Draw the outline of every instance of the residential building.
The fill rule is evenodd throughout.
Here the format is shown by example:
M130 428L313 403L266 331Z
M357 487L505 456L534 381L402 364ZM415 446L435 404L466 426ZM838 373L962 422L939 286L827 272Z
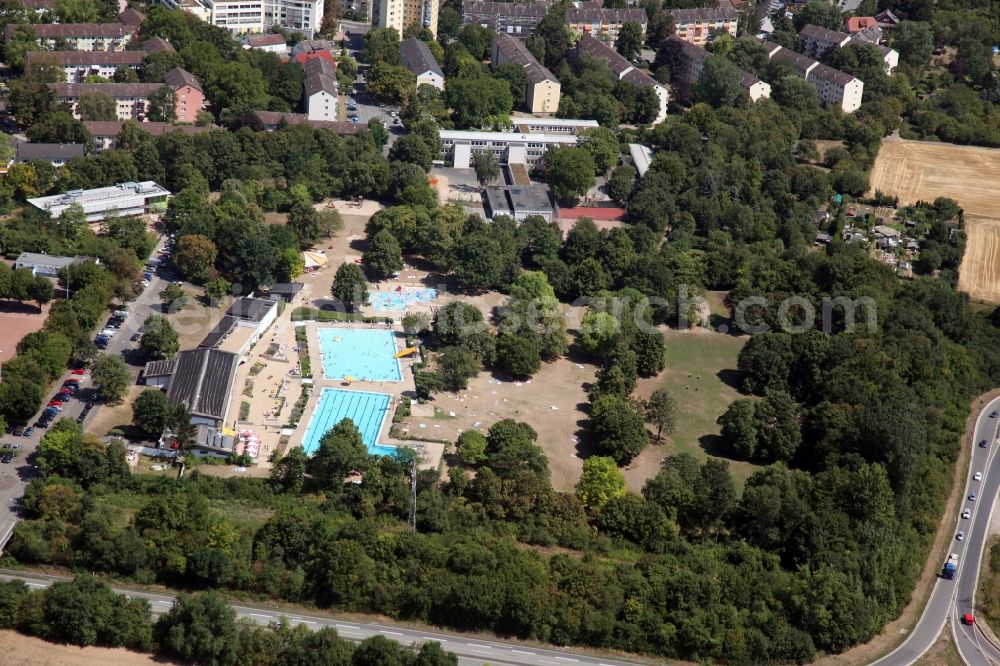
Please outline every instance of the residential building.
M559 107L561 85L557 78L534 57L522 41L506 34L499 34L494 39L491 65L495 68L507 62L522 68L527 78L526 95L526 107L530 113L555 113Z
M417 86L424 84L432 86L442 91L444 90L444 75L428 46L424 41L412 37L402 41L400 48L403 63L415 76Z
M172 359L147 363L143 372L146 385L165 389L170 405L185 405L193 425L204 425L217 428L225 421L232 395L236 371L240 360L237 354L216 349L199 348L194 350L181 351Z
M292 48L291 55L299 64L304 66L307 61L317 58L323 58L335 64L334 53L339 51L339 47L335 42L328 40L321 40L311 39L301 41Z
M78 24L58 23L56 24L7 24L5 31L6 41L11 41L15 33L20 29L25 29L33 32L40 46L47 49L60 48L79 51L122 51L138 35L139 25L127 25L120 23L84 23Z
M653 119L652 124L657 124L665 120L669 98L669 94L667 88L642 71L637 68L605 43L589 35L584 35L577 43L577 55L584 53L606 62L616 80L629 82L638 89L647 88L653 90L659 101L657 116Z
M375 0L373 14L379 28L395 28L399 34L403 35L407 28L414 24L429 30L435 37L437 32L439 0Z
M176 109L175 116L177 122L186 123L194 123L197 119L197 114L205 107L205 96L200 83L195 76L180 68L175 68L164 74L164 84L168 86L174 91L176 98Z
M117 115L120 120L144 120L148 112L150 97L164 86L171 88L175 93L177 119L183 122L194 122L198 111L204 107L204 96L199 81L192 75L178 67L168 72L163 83L51 83L47 86L52 90L56 100L68 105L75 117L79 118L77 105L81 97L91 94L104 94L116 101Z
M250 347L256 343L276 319L278 310L276 300L242 297L235 300L213 329L209 332L199 345L200 348L218 349L243 356L249 352Z
M295 282L289 283L277 283L273 284L265 290L269 299L273 301L282 301L289 303L294 301L304 287L304 283Z
M646 11L640 8L622 9L587 8L571 8L566 10L565 18L566 26L575 33L593 36L610 45L614 46L622 25L628 21L635 22L640 26L642 33L642 40L644 44L648 20Z
M791 51L771 42L765 42L764 47L769 59L788 64L796 75L810 83L816 88L820 102L824 105L837 105L846 113L852 113L860 107L863 93L863 81L822 64L806 56Z
M489 29L498 34L505 34L515 37L524 38L530 35L547 12L552 3L551 0L545 0L537 2L500 2L489 0L462 0L462 24L476 24Z
M703 46L709 41L713 32L723 31L735 37L737 33L737 27L739 15L735 8L728 2L723 2L716 8L673 9L669 11L674 19L676 36L684 40L699 46Z
M22 252L15 261L13 269L29 269L35 276L57 277L61 269L73 265L83 263L100 263L93 257L80 256L68 257L26 252Z
M871 27L877 27L878 23L875 17L867 16L854 16L847 19L845 23L845 28L847 33L852 34L856 33Z
M310 38L320 30L324 14L324 0L158 0L166 7L186 11L215 26L224 28L235 34L261 33L268 31L273 25L301 32Z
M112 186L85 190L81 189L68 191L57 195L28 199L28 203L43 211L48 212L53 219L58 218L70 205L79 204L86 214L88 223L99 221L110 215L136 215L163 212L166 208L170 192L153 181L127 182Z
M897 27L901 20L890 10L886 9L878 13L875 18L879 26L885 29L891 29Z
M117 139L126 121L83 121L83 125L93 140L92 152L99 152L117 147ZM160 122L143 122L138 124L139 128L156 137L175 131L179 131L190 136L200 133L211 131L219 128L215 126L178 125Z
M119 22L128 26L140 26L146 19L146 15L140 11L132 7L127 7L120 12L118 18Z
M364 125L341 121L333 121L311 120L304 114L281 112L255 111L251 117L251 127L258 131L273 131L283 124L307 123L315 129L328 129L341 136L348 136L356 134Z
M499 132L440 130L439 134L442 146L443 159L450 160L455 168L470 168L472 154L489 151L493 153L500 164L520 164L534 166L541 160L546 150L554 146L572 146L577 144L577 136L565 134L527 134L512 132Z
M75 157L83 157L85 150L84 144L31 143L27 142L22 142L17 145L15 161L20 163L35 160L45 161L56 167L64 166L69 160Z
M88 76L99 76L110 80L120 66L138 72L146 53L137 50L114 51L71 51L30 51L25 54L25 68L50 64L62 67L65 80L69 82L83 82Z
M898 65L898 52L879 43L881 36L881 29L877 26L869 26L852 35L808 24L802 30L799 34L800 51L809 57L819 59L823 59L834 50L854 45L870 45L878 50L885 64L886 71L891 74Z
M484 210L488 219L494 220L499 216L509 216L519 223L529 216L536 215L544 218L546 222L550 222L556 218L556 210L548 186L543 185L519 186L486 186L483 191Z
M672 35L667 38L664 47L666 51L666 57L671 74L672 80L689 88L697 82L701 76L705 64L713 55L701 47ZM747 72L741 72L741 86L746 90L751 101L755 102L764 97L769 97L771 90L770 85Z
M249 49L253 49L280 54L285 54L287 51L287 45L283 35L275 33L269 33L265 34L253 34L247 37L244 48Z
M582 130L599 128L599 124L596 120L554 118L550 117L542 118L518 116L512 116L511 120L514 128L523 133L529 134L533 133L548 134L567 134L578 135Z
M816 59L822 59L831 52L847 45L851 39L850 35L811 24L806 24L799 33L799 44L800 50L805 56Z
M315 58L305 64L305 79L304 83L306 113L308 120L336 121L338 116L338 89L335 65L323 58Z

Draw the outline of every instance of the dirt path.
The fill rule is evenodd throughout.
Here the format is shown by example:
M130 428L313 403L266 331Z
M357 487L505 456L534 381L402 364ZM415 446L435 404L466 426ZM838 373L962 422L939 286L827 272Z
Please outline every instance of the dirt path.
M983 406L1000 395L1000 389L994 389L973 400L970 406L971 412L966 422L966 430L961 442L960 454L954 469L953 484L930 553L922 574L915 587L911 599L897 619L887 624L881 633L867 643L856 647L842 654L827 656L813 663L819 666L843 666L870 663L894 650L909 633L921 616L937 577L938 569L951 543L953 530L964 496L964 480L967 476L971 448L976 419Z
M0 654L4 655L0 660L6 666L145 666L172 664L176 663L151 655L118 648L81 647L46 642L38 638L23 635L13 631L0 630Z

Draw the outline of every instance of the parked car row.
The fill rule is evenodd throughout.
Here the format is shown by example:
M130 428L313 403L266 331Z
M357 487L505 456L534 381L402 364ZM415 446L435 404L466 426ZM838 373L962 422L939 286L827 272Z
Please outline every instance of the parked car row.
M79 390L79 379L75 376L66 380L62 385L57 393L48 403L45 409L39 419L36 423L36 427L45 428L50 424L63 409L65 403L76 396ZM29 428L25 432L29 434L33 430Z

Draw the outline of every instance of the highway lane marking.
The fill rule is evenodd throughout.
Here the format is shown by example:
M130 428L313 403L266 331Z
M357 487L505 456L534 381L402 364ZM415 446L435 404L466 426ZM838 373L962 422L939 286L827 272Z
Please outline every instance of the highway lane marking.
M265 614L257 613L248 613L249 616L267 618L271 616L269 616Z
M341 624L335 624L336 629L337 628L346 629L358 630L359 628L358 626Z
M402 636L405 635L401 632L392 631L386 630L379 630L379 633L390 635Z
M511 651L512 653L535 656L533 652L524 651L520 650L512 649Z
M424 640L442 642L448 642L444 639L440 639L426 636L422 636L423 641Z
M559 656L558 655L555 659L563 661L574 662L578 662L579 660L578 659Z

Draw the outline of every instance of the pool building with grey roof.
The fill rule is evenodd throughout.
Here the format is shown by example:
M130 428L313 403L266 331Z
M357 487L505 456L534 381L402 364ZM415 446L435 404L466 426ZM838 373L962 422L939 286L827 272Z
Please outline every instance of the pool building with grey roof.
M544 185L532 185L530 186L489 186L485 188L483 196L486 215L491 220L502 215L508 216L519 222L532 215L543 217L547 223L556 218L556 209L552 202L551 195L548 187Z
M277 318L277 302L269 299L242 297L235 300L216 324L199 344L199 348L218 349L235 353L241 356L245 355Z

